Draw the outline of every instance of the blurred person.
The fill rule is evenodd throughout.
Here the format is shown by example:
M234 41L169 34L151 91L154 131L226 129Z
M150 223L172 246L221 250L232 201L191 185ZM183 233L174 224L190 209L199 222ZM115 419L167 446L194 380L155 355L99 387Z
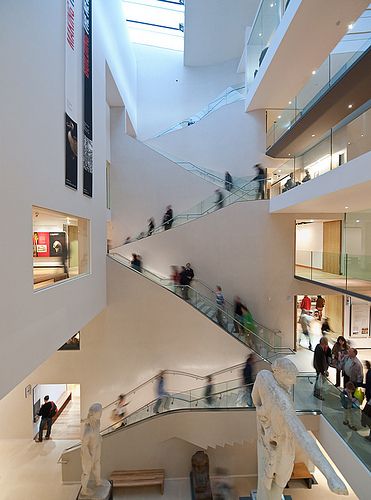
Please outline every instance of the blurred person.
M180 274L177 266L173 265L171 267L171 272L170 279L172 283L174 288L174 292L177 292L178 287L180 283Z
M171 229L173 222L173 212L171 204L166 207L166 209L165 213L163 217L162 224L164 228L164 230L168 230Z
M311 300L308 295L304 295L304 296L301 302L300 307L302 312L305 311L311 311Z
M179 274L179 282L181 289L182 296L184 300L189 300L188 287L189 280L188 279L186 268L185 266L181 266L181 270Z
M305 169L305 174L307 174L303 177L302 182L303 183L307 182L307 181L311 180L311 176L309 170L307 169Z
M316 308L318 312L318 318L320 322L322 319L322 315L325 304L325 300L321 295L317 295L316 306Z
M335 386L338 387L340 386L342 366L343 366L343 361L344 357L348 354L349 347L344 337L343 336L339 336L332 349L332 361L331 366L336 369L336 381Z
M217 210L223 208L224 204L224 197L222 192L219 188L215 190L216 197L215 202L215 210Z
M321 331L322 335L324 335L328 334L333 331L331 328L329 323L330 319L331 318L324 318L321 325Z
M123 244L125 244L123 245L127 244L131 242L131 237L129 236L127 236Z
M218 285L215 292L216 298L216 307L217 305L216 312L216 319L218 324L223 328L224 328L223 312L224 312L225 302L224 296L222 292L222 288Z
M227 170L225 173L225 188L229 193L232 190L233 186L233 180L231 175Z
M165 389L165 371L163 370L158 374L157 378L157 382L156 391L157 399L153 410L155 414L158 414L163 407L166 411L169 407L170 399L170 395Z
M143 267L142 258L138 253L136 257L137 257L138 267L138 271L141 272L143 271Z
M253 181L257 181L258 185L257 196L258 201L260 199L264 200L265 198L265 182L266 174L264 169L261 164L255 164L254 168L257 174L253 179Z
M126 408L129 404L130 403L126 402L126 398L125 394L119 394L117 404L112 413L112 416L113 420L121 420L123 421L122 425L124 425L124 421L123 420L125 416L126 412Z
M308 310L303 309L299 320L302 328L302 332L305 337L307 338L308 342L308 346L309 350L312 350L311 335L311 325L313 320L312 313L311 311L306 311ZM300 345L300 341L299 339L299 343Z
M367 371L366 374L365 379L365 383L362 385L365 389L365 396L366 402L369 402L371 399L371 366L370 361L366 360L365 363L365 367Z
M357 358L358 353L357 349L350 347L347 354L344 357L342 361L342 366L344 377L344 385L346 385L349 381L353 383L356 388L363 385L363 367L361 361Z
M61 246L61 262L63 266L64 270L64 274L65 273L67 278L69 278L68 258L68 248L67 243L66 241L64 245L63 243Z
M247 307L243 304L239 296L235 296L234 299L234 326L235 332L239 334L243 332L243 313L247 311Z
M137 254L133 253L132 252L131 267L131 268L139 272L141 272L141 263L140 259L139 259Z
M148 227L147 236L151 236L153 234L155 227L155 222L153 217L152 217L148 219Z
M235 500L236 496L235 495L232 479L228 475L228 471L225 469L217 467L215 470L215 474L216 476L213 487L213 500Z
M256 325L254 320L252 314L248 308L246 307L243 313L243 320L244 332L246 336L246 340L248 344L251 348L259 349L259 346L257 344L257 340L258 340L255 334L256 332Z
M347 382L344 389L340 395L342 405L344 409L344 417L343 424L349 426L350 429L357 431L357 428L354 421L358 412L355 413L355 410L358 405L358 400L354 397L355 387L352 382Z
M322 337L319 344L315 348L313 360L313 367L315 368L317 376L314 388L314 395L317 399L324 400L323 393L323 389L324 379L328 374L328 368L330 363L331 357L331 350L328 344L328 340L326 337Z
M245 365L243 369L243 383L244 401L247 406L252 407L253 403L251 395L253 384L255 380L254 367L254 357L251 353L247 357Z
M188 282L188 286L191 286L192 281L194 278L194 272L192 268L190 263L188 262L185 267L186 271L186 274Z
M210 374L207 378L207 384L205 387L204 397L208 406L212 406L214 403L215 398L213 395L213 389L214 389L212 376Z
M283 193L288 191L296 186L296 184L294 180L294 173L290 173L290 175L283 187L282 191Z

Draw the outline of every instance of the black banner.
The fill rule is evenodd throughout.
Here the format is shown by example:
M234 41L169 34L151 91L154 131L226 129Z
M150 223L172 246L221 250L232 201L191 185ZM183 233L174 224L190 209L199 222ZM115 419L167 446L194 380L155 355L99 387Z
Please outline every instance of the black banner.
M92 198L93 184L93 143L92 120L92 5L91 7L92 0L83 0L83 61L84 83L84 125L83 148L83 193Z
M65 155L66 159L65 164L65 184L73 189L77 189L77 176L78 170L77 161L78 155L77 124L65 112Z

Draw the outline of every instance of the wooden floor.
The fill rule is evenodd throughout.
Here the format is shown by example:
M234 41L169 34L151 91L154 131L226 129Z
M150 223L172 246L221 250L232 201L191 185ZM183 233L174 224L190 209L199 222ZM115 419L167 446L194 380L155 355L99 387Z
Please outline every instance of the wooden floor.
M80 385L68 385L68 391L72 393L72 398L61 414L53 425L52 430L52 439L59 439L67 440L74 439L80 439Z

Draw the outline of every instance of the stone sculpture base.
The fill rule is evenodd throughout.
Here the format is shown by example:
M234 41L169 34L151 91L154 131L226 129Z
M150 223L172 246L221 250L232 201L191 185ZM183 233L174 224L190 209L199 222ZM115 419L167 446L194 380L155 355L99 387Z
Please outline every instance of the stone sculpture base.
M80 490L77 500L112 500L112 484L107 480L102 479L102 486L96 486L94 481L89 481L88 486L89 490L91 490L94 492L90 495L82 495Z

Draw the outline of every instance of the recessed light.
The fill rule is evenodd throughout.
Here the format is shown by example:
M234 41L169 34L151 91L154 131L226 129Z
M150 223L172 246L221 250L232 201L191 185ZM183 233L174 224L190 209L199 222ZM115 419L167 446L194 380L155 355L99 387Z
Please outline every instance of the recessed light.
M277 115L279 116L276 118L281 119L281 115Z
M314 222L314 219L310 219L309 222L312 223Z
M291 105L292 103L292 101L289 101L288 104Z
M361 137L364 137L364 134L361 134Z
M349 24L348 27L349 30L353 29L353 24Z
M259 33L259 37L263 36L262 35L262 33Z
M272 3L271 2L270 7L273 8L274 4Z
M359 223L361 221L358 219L357 218L356 223Z
M348 107L350 110L353 106L353 104L349 104Z
M345 206L345 209L349 209L349 207L347 206Z
M312 73L312 75L315 75L316 74L316 70L313 70Z
M291 156L291 153L288 153L288 156Z
M349 145L351 145L351 142L346 143Z
M310 135L313 137L315 137L315 134Z
M277 171L280 173L283 171L280 169Z

